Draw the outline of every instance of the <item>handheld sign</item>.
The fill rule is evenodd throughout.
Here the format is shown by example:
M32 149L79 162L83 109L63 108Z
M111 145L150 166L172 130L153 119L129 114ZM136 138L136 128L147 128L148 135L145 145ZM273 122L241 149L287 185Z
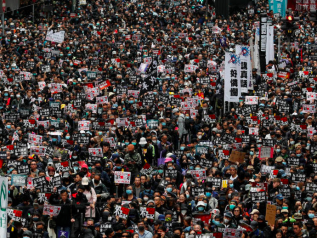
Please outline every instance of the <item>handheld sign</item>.
M131 176L131 172L125 172L119 171L115 171L115 183L120 184L130 184Z

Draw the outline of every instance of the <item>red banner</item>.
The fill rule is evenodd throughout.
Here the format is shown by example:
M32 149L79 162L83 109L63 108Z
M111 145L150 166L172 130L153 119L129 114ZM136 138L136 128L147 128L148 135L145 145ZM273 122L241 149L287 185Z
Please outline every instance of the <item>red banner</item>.
M294 11L316 11L316 0L288 0L287 8L291 8Z

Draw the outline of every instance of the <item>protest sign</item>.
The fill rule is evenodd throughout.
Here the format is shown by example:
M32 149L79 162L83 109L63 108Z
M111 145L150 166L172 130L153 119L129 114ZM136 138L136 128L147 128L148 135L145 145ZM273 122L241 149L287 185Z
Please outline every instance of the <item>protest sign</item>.
M33 178L33 186L36 188L42 188L45 184L46 186L46 180L44 176L41 177Z
M257 105L258 103L258 96L246 96L245 99L245 104L248 105Z
M115 208L114 215L119 217L120 218L127 219L130 211L130 209L119 205L115 205Z
M209 150L209 147L207 146L200 146L198 145L195 147L196 153L202 154L200 155L204 154L208 154Z
M148 207L144 206L140 206L140 216L143 218L154 219L155 213L155 208Z
M26 165L22 165L18 166L18 174L28 174L29 172L29 167L26 163Z
M259 154L260 159L271 158L273 157L274 150L273 147L269 147L263 146L259 148Z
M264 202L266 198L266 192L264 191L262 192L250 192L252 202Z
M130 184L131 176L131 172L115 171L115 183L120 184Z
M88 121L79 121L78 124L78 130L80 131L81 130L85 130L83 131L88 130L90 129L90 123L92 122Z
M243 163L245 158L246 153L244 152L237 151L233 150L230 155L229 160L229 161L234 162L236 162Z
M29 155L30 153L30 155L37 154L35 155L45 156L46 152L46 147L42 146L31 146L30 151Z
M152 173L153 169L154 168L149 165L151 164L146 163L140 171L140 174L144 174L149 175Z
M60 213L61 207L62 206L56 206L44 204L43 211L43 215L51 215L56 216Z
M177 170L175 169L166 169L164 172L164 177L176 178L177 176Z
M197 180L201 180L206 179L206 170L189 170L190 174L194 177L192 178L196 178Z
M108 97L106 96L100 96L102 97L98 97L96 98L96 102L97 104L101 104L108 103Z
M34 187L33 182L33 178L32 177L28 177L27 180L27 189L33 189Z
M275 166L268 166L263 164L262 163L260 172L264 174L270 174L273 169L274 171Z
M99 157L103 157L103 155L102 148L89 148L88 151L89 155Z
M26 184L27 175L13 174L11 176L11 185L18 186L25 186Z
M275 225L276 214L276 210L277 210L275 205L267 204L266 207L266 213L265 220L269 222L267 223L271 226Z
M26 218L23 218L22 215L22 210L8 209L7 210L7 214L3 215L5 216L7 215L14 221L23 223L22 224L22 226L25 226L26 224ZM3 237L7 237L5 236L7 235L3 236Z
M59 43L63 43L65 36L65 31L61 31L53 33L55 32L51 30L52 31L47 32L46 39L46 40Z
M42 143L42 136L40 135L33 134L29 134L28 137L28 143L35 145L41 145Z

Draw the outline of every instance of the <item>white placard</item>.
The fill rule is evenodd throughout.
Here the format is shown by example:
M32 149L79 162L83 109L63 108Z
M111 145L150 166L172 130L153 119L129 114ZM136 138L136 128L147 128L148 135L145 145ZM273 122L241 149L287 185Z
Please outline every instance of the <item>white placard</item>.
M65 31L61 31L54 33L53 30L47 32L46 40L59 43L63 43L65 36Z
M120 184L130 184L131 178L131 172L125 172L119 171L115 171L115 183Z

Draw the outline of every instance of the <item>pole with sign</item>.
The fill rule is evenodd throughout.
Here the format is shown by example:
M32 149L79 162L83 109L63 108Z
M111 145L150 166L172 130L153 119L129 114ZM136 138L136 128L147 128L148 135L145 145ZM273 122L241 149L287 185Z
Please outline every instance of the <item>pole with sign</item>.
M2 17L2 35L4 36L5 27L4 26L4 14L6 10L6 0L2 0L2 8L3 12Z
M8 197L8 178L6 177L0 177L0 237L2 238L6 238L7 236L7 215Z

